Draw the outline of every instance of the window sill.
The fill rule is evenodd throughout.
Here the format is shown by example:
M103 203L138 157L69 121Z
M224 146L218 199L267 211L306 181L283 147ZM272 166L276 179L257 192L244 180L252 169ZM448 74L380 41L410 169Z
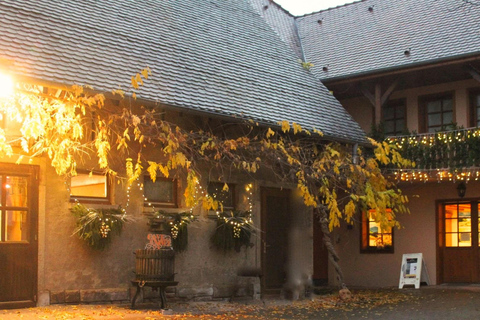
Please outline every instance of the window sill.
M393 254L394 252L394 248L385 248L381 249L373 248L374 247L370 248L362 249L360 251L361 254Z

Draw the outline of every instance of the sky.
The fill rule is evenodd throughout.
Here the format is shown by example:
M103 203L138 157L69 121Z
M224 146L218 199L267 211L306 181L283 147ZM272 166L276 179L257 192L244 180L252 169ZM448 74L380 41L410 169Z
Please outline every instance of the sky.
M344 4L354 2L354 0L275 0L275 2L282 6L285 9L294 15L302 15L308 13L314 12Z

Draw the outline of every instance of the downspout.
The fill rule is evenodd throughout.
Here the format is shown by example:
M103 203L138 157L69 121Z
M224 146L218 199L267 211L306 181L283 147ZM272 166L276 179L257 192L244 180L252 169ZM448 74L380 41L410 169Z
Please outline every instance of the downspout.
M358 163L358 155L357 151L358 147L358 143L356 143L353 145L352 156L352 160L353 164L357 165Z

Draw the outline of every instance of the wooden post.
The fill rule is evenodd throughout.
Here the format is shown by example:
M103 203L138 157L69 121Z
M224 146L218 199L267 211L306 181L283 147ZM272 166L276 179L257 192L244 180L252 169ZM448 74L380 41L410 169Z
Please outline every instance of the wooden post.
M375 112L375 124L378 125L381 121L382 117L381 119L382 96L381 87L380 83L377 83L375 86L375 106L374 104Z

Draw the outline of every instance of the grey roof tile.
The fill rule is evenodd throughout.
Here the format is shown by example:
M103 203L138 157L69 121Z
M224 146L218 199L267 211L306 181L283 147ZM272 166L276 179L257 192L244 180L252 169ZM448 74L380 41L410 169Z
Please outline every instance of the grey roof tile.
M364 0L296 18L300 36L306 58L316 66L312 68L313 73L323 80L337 79L385 70L406 67L416 64L426 64L436 60L444 60L462 56L480 54L480 6L466 4L459 0ZM323 66L329 67L327 73L322 70ZM410 50L409 57L404 54L405 50ZM373 11L369 11L368 7L373 7ZM323 20L320 25L317 20Z
M120 1L106 0L62 1L2 0L0 6L0 42L0 56L15 60L17 72L24 76L67 84L88 84L99 90L109 91L123 84L129 85L131 76L146 66L152 68L153 74L137 94L141 98L199 111L253 119L273 124L280 120L295 121L304 127L321 129L329 139L340 139L355 142L365 142L364 132L328 91L313 75L301 68L293 50L284 43L246 0L124 0Z

